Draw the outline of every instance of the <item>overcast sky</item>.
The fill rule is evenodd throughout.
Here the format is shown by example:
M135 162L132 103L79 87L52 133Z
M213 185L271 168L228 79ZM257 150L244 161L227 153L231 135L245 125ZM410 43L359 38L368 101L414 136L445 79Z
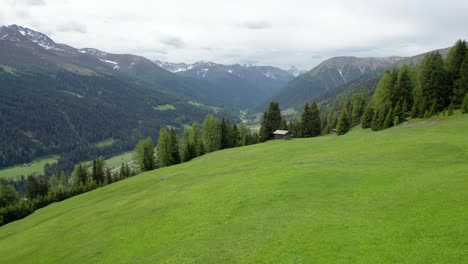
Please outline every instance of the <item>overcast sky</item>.
M383 1L329 0L325 1L301 0L229 0L168 0L164 1L130 0L0 0L0 25L18 24L46 33L57 42L67 44L78 48L91 47L114 53L129 53L172 62L191 62L206 60L227 64L238 63L253 63L259 65L270 65L288 68L292 65L308 70L327 58L335 56L408 56L451 45L459 38L468 38L468 1L439 1L409 0Z

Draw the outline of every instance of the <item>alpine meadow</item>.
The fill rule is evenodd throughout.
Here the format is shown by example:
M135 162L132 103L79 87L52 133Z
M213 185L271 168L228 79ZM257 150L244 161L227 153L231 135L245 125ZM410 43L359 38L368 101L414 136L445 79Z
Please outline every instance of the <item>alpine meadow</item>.
M368 2L335 0L326 2L247 0L233 2L191 1L107 1L5 1L0 7L0 264L46 263L468 263L468 41L468 4L462 0L404 2L397 0Z

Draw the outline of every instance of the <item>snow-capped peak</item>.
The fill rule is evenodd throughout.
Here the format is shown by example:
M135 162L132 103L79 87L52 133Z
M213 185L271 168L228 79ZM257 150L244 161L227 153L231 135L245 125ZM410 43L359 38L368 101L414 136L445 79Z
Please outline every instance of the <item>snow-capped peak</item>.
M49 50L59 50L61 51L63 49L58 48L55 42L51 39L45 35L39 32L26 28L16 25L11 25L7 28L18 32L22 35L26 37L43 48Z

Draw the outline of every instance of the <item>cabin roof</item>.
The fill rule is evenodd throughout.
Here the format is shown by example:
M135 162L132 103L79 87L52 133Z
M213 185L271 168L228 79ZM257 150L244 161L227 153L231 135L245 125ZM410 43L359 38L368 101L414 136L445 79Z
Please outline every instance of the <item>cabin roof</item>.
M275 135L285 135L289 133L289 131L285 130L277 130L272 133Z

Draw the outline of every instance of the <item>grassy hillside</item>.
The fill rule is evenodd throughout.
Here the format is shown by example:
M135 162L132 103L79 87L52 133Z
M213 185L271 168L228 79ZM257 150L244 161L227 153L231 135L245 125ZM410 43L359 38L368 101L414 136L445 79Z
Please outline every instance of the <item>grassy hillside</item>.
M34 160L27 164L29 165L24 167L22 163L14 166L9 167L0 169L0 178L5 178L12 179L17 178L21 175L26 176L36 173L37 174L44 174L44 165L48 163L50 164L58 161L59 156L55 155L47 155L49 156L44 156Z
M25 219L0 227L0 263L140 263L405 263L468 263L468 115L436 120L418 121L376 133L357 129L342 137L330 136L318 138L268 142L264 144L212 153L185 164L146 173L41 209Z

